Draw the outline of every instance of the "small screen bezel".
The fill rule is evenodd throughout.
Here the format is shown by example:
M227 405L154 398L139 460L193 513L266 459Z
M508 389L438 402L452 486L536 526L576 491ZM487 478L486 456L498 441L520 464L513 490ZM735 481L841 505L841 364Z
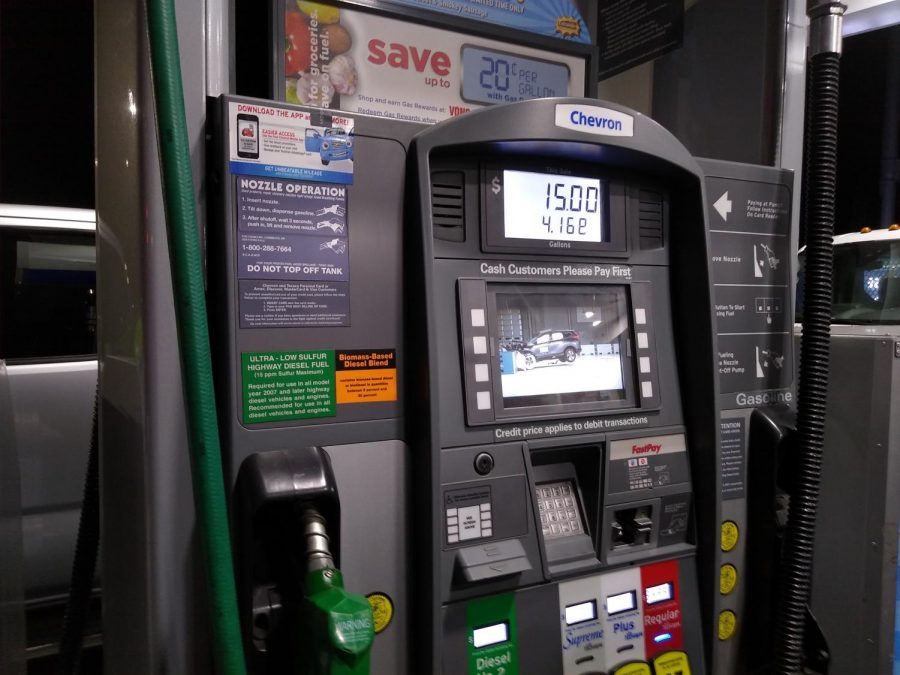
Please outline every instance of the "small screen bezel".
M644 599L647 606L651 606L665 602L673 601L674 597L674 586L673 582L669 581L659 584L657 584L644 588ZM666 586L668 594L663 598L652 600L648 597L648 593Z
M636 590L630 590L624 592L608 595L604 603L607 615L611 617L628 612L634 611L638 609ZM615 599L617 600L625 597L629 597L631 602L629 606L613 610L609 607L610 600Z
M483 649L497 645L508 643L510 640L510 630L509 621L500 621L495 623L475 627L472 632L473 646L476 649ZM493 631L502 627L503 631L503 638L490 637L487 642L483 642L479 644L478 638L485 635L485 631Z
M485 252L540 253L557 255L604 256L627 253L626 199L624 182L596 167L578 164L573 167L567 164L565 169L547 162L529 162L525 160L506 164L484 163L480 167L482 203L482 247ZM602 241L596 242L555 239L530 239L506 237L503 183L506 170L595 179L601 180L601 192L604 198L601 215L602 231Z
M565 283L556 284L500 281L488 281L485 285L488 323L492 347L490 351L492 392L495 422L501 422L520 418L532 419L565 414L599 414L633 409L640 407L635 377L636 360L633 348L633 306L630 283L599 283L595 284ZM624 348L622 354L623 396L617 399L576 402L544 403L534 405L505 407L500 374L500 354L497 348L499 338L497 334L498 314L496 298L498 293L508 292L526 295L567 295L588 293L592 287L617 287L623 289L625 309L623 315L628 323Z
M567 627L575 626L586 623L590 621L595 621L599 618L596 599L590 599L588 600L582 601L566 605L564 609L564 620ZM591 615L586 618L580 618L570 621L569 618L569 610L575 608L587 607L588 605L591 609Z

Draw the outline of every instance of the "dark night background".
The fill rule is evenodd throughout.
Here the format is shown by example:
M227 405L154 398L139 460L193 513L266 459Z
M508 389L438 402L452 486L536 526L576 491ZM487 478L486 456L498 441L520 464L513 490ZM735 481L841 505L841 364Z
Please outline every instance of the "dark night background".
M94 208L94 173L93 0L0 0L0 203L26 204ZM892 42L900 41L900 26L846 38L842 63L836 232L856 231L863 226L879 227L880 204L879 183L886 88L886 61ZM260 42L242 42L244 53L238 52L238 94L262 96L266 93L256 74L267 70L265 50L267 0L235 0L238 22ZM98 649L85 654L84 672L99 672ZM29 664L30 675L52 672L52 664L48 660ZM692 106L716 105L714 100L691 101ZM747 138L746 143L759 146L759 138ZM780 73L768 72L769 77L779 77Z
M93 0L0 0L0 202L93 208L94 201L93 142ZM836 232L855 231L864 225L878 226L880 153L885 90L885 61L890 40L900 40L900 28L893 27L845 39L842 66L838 188Z
M67 0L63 2L43 0L0 0L0 202L94 208L93 38L93 0Z
M879 223L880 205L879 181L886 87L886 60L891 53L890 44L900 42L900 27L896 26L854 36L845 40L841 66L837 192L836 232L854 232L865 226L876 228L887 224ZM900 220L900 214L895 212L893 222ZM900 120L894 119L894 125L900 125ZM893 55L900 53L895 49Z

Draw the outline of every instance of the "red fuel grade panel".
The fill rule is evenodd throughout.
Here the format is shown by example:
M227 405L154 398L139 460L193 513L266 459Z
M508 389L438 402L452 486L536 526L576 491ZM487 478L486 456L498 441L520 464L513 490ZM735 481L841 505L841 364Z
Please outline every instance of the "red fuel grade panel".
M680 599L678 561L672 560L641 567L641 598L643 609L646 657L648 661L661 652L683 649L682 613Z

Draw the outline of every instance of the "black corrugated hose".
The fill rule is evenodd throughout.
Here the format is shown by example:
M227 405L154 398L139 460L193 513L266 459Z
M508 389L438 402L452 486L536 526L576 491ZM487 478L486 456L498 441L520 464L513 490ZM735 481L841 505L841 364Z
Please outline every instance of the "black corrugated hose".
M84 632L93 586L100 536L99 498L98 433L98 411L99 385L95 395L90 446L83 493L83 499L70 585L70 592L67 602L63 632L61 639L56 672L60 675L72 675L78 671Z
M791 495L788 526L780 576L781 581L776 636L776 672L780 675L790 675L803 672L803 640L806 610L810 595L817 507L820 483L828 385L832 304L833 239L836 177L838 101L840 55L833 52L825 52L811 57L808 98L810 105L806 149L807 190L806 249L803 328L800 355L797 428L798 445L797 470Z

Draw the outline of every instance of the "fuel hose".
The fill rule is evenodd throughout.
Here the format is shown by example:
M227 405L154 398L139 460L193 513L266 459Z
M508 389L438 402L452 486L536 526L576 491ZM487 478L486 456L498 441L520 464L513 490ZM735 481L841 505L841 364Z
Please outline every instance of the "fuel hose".
M151 61L162 172L163 192L175 299L176 319L186 399L194 499L209 588L210 616L214 647L215 673L242 674L246 672L238 615L235 583L218 432L200 247L185 114L175 13L173 0L147 0Z
M845 7L838 2L810 2L810 44L805 162L806 179L806 259L797 412L797 468L791 493L787 529L781 565L775 646L776 673L790 675L803 672L804 632L811 585L817 508L821 477L829 371L832 297L833 238L836 182L838 105L841 33L841 20Z

